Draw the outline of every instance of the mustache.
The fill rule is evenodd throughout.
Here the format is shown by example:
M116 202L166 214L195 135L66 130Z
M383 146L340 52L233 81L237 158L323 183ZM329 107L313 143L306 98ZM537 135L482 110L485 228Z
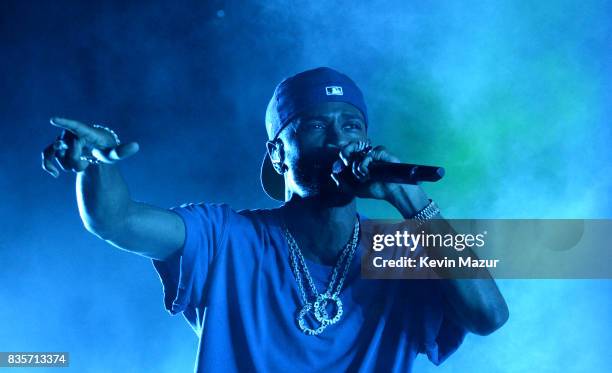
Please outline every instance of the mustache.
M308 161L312 164L314 168L318 169L322 169L326 171L331 170L334 163L340 159L339 153L341 148L336 145L329 145L318 148L310 154Z
M307 155L303 155L301 163L308 168L312 168L328 175L330 172L337 173L342 172L346 167L340 156L340 152L343 147L333 144L328 144L311 150ZM359 161L373 148L369 145L362 149L352 152L349 158L349 163Z

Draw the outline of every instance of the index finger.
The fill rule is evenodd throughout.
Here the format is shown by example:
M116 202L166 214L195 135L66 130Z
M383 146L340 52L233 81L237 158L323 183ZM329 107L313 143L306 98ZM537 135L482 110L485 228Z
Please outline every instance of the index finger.
M369 146L366 141L355 141L349 143L340 149L339 155L344 164L348 166L349 162L351 161L351 157L356 153L362 152Z
M78 137L93 145L105 147L113 146L116 144L108 142L105 136L98 131L92 127L86 124L74 120L63 118L59 118L55 117L50 119L50 123L55 126L61 128L65 129L73 133Z

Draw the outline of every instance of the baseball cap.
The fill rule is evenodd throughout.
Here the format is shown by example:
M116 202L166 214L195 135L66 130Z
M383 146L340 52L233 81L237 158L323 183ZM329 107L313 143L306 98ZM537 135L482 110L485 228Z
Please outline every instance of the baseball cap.
M321 103L328 102L343 102L351 104L361 111L365 119L366 127L368 122L366 105L361 91L352 79L340 72L328 67L320 67L304 71L283 80L276 87L266 110L265 123L269 141L275 140L283 129L294 119L303 112ZM285 193L284 176L277 173L273 166L268 154L266 153L262 163L260 179L263 189L270 198L280 201L284 201Z

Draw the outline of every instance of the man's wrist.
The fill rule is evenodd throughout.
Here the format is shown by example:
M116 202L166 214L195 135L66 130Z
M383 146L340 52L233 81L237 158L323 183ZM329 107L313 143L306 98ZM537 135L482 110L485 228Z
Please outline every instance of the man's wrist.
M427 207L430 202L429 199L423 190L419 185L413 185L395 184L393 187L389 188L384 199L397 209L403 217L407 219L412 217Z

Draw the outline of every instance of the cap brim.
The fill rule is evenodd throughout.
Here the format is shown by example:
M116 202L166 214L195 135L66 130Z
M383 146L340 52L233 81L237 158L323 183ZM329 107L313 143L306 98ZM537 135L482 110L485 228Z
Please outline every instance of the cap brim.
M265 192L270 198L283 202L285 199L285 192L284 177L276 172L269 157L267 153L266 153L262 162L260 177L262 187Z

